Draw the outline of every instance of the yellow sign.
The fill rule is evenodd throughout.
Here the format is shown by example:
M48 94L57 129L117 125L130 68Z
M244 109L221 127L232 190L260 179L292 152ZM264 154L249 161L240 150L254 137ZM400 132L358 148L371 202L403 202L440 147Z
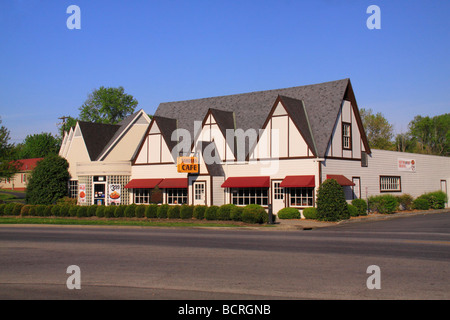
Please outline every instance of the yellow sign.
M179 173L198 173L199 171L198 158L196 157L178 157L177 160L177 169Z

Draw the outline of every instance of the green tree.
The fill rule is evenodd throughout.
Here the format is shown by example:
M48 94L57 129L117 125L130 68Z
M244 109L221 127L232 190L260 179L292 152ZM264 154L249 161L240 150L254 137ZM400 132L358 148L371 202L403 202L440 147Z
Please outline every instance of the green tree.
M19 164L13 160L16 160L15 153L15 146L9 143L10 137L10 132L3 124L0 128L0 178L11 178L18 170ZM0 117L0 126L2 121Z
M445 156L450 156L450 113L445 114L432 117L427 116L425 117L418 115L409 123L409 134L416 143L414 146L413 152L430 154Z
M39 158L44 157L50 154L58 154L60 147L60 140L56 137L55 137L50 133L39 133L41 134L28 135L25 139L23 144L20 149L19 154L19 158L22 159Z
M392 141L394 136L393 131L393 127L387 120L380 111L374 115L372 109L367 109L361 108L360 113L364 128L371 148L387 150L394 150L394 145Z
M69 164L65 159L57 155L47 155L43 160L41 160L33 171L27 186L26 201L29 204L42 204L47 205L56 203L56 201L68 195L68 180L70 179L70 175L68 171Z
M338 183L335 179L327 179L320 185L318 190L317 197L317 219L325 221L337 221L350 218L350 214L343 189Z
M70 129L75 127L78 120L77 119L70 116L67 116L59 126L59 131L61 142L64 137L64 133L70 131Z
M121 86L117 88L109 87L108 88L101 86L100 88L95 90L87 96L89 97L79 109L80 111L79 120L98 123L115 124L119 122L134 112L138 102L132 95L126 94Z

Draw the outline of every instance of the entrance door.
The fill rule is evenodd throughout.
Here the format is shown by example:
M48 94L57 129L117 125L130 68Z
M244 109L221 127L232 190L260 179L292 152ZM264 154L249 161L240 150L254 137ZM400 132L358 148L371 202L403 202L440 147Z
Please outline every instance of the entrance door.
M195 205L206 205L206 182L204 181L193 182L193 198L194 196L193 203Z
M441 180L440 183L441 187L441 191L443 191L446 195L447 193L447 199L448 197L447 182L446 180ZM446 206L448 206L448 202L447 201Z
M352 186L353 194L353 199L360 199L361 197L361 192L360 177L352 177L352 182L356 185Z
M272 180L272 206L273 214L277 214L277 212L285 207L285 188L280 186L282 180Z
M105 205L106 195L106 184L104 183L94 183L94 204L97 205Z

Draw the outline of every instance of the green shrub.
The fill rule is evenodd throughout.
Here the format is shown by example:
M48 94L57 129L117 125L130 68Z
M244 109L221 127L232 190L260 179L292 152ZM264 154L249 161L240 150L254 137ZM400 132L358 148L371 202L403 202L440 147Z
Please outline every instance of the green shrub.
M115 209L116 206L114 205L108 205L110 206L105 206L104 213L104 217L107 218L112 218L114 217Z
M170 206L167 213L167 217L170 219L179 219L180 217L180 206L178 205L173 205L171 206Z
M317 219L323 221L337 221L345 219L348 219L350 215L348 209L347 203L345 199L345 195L342 187L338 183L335 179L327 179L319 186L317 196Z
M45 214L46 206L44 205L37 205L36 208L36 215L41 217L45 216Z
M4 203L3 203L1 204L0 205L0 216L3 215L4 215L5 207L8 205Z
M231 211L230 216L231 220L236 221L242 221L242 217L243 207L238 206L234 206Z
M125 210L126 206L124 205L116 205L118 206L113 206L114 208L114 217L119 218L121 218L125 216Z
M66 217L70 215L70 210L71 208L75 208L75 217L76 213L77 206L71 206L67 205L63 204L65 205L60 205L60 216L62 217Z
M184 205L181 206L180 211L180 218L183 219L190 219L193 217L193 213L194 207L189 205L184 204Z
M145 212L145 216L148 218L157 218L158 205L156 204L152 204L148 205Z
M136 209L137 205L135 204L131 204L127 206L126 207L124 212L124 216L128 218L132 218L136 216Z
M20 215L22 207L24 206L24 204L16 203L13 210L13 215L18 216Z
M88 206L75 206L79 208L77 208L76 216L80 218L83 217L87 217L88 213Z
M262 206L255 204L249 204L243 208L241 219L243 222L250 223L256 223L260 224L269 222L268 221L268 215L264 208Z
M72 207L68 207L68 211L66 215L64 216L76 217L78 208L78 206L70 206ZM60 211L60 216L61 214L61 209Z
M62 206L66 205L69 206L73 206L77 205L77 199L75 198L71 198L67 196L64 197L59 199L56 202L57 205L62 205Z
M231 212L235 206L234 204L224 204L219 207L216 214L217 216L217 220L231 220Z
M194 206L193 216L195 219L202 220L204 219L205 212L206 210L206 206L201 205L198 205Z
M306 219L313 219L313 220L317 219L317 209L314 207L310 207L303 209L303 215L305 218Z
M9 203L5 206L4 211L4 215L13 215L14 210L15 206L15 203Z
M89 205L87 211L87 215L88 217L92 217L96 216L97 205Z
M70 174L68 170L69 165L66 159L54 154L48 154L43 160L39 161L32 174L27 184L26 200L27 204L51 204L64 197L67 196L68 190L68 182L70 178Z
M136 206L135 215L137 218L141 218L145 217L145 211L147 206L142 204L143 205L140 205Z
M277 215L279 219L300 219L301 217L300 211L298 209L290 207L285 207L287 208L284 208L279 211L278 211Z
M169 205L167 204L163 204L159 206L157 212L157 217L161 219L163 219L167 218L167 213L169 209Z
M31 205L25 205L21 208L20 215L23 216L28 216L29 214L29 212Z
M44 212L44 216L52 216L53 205L46 205L45 208Z
M399 204L401 210L411 210L413 206L413 200L414 200L412 196L408 194L403 194L399 196L397 196L397 200Z
M421 198L419 197L413 201L413 205L412 205L414 209L421 210L429 210L429 204L427 199Z
M352 205L356 207L358 211L358 215L367 215L367 202L363 199L353 199L352 201Z
M37 205L32 205L29 209L29 215L32 216L37 216Z
M368 199L369 203L369 207L371 211L375 211L382 214L389 214L393 213L397 211L399 205L396 197L392 195L388 194L384 195L372 196Z
M205 212L204 217L207 220L217 220L217 212L219 208L218 206L213 206L215 205L207 207Z
M96 209L96 216L100 218L106 217L105 216L105 206L101 205L98 205Z
M51 209L51 215L57 217L61 216L60 215L60 211L61 207L58 205L53 205Z
M426 193L418 197L419 198L427 200L430 209L441 209L445 208L445 203L448 201L447 196L444 192L440 191L434 191L436 192L432 192Z
M351 217L355 217L359 216L359 212L358 208L354 205L352 204L348 204L349 213Z

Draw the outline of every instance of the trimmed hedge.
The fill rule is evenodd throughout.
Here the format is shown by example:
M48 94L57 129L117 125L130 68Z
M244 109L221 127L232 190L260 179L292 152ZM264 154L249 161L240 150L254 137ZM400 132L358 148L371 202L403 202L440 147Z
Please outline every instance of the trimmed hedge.
M392 195L388 194L384 195L372 196L368 198L369 206L369 207L371 211L376 212L383 214L390 214L395 212L398 211L399 205L399 204L396 197Z
M205 212L204 217L206 220L217 220L217 212L219 208L218 206L210 206L208 207L207 207Z
M170 219L179 219L180 217L180 206L178 205L173 205L171 206L170 206L167 213L167 217Z
M361 199L353 199L352 201L352 205L356 207L358 211L358 215L367 215L367 207L368 209L367 203L365 200Z
M241 221L242 219L242 217L243 207L236 206L232 208L230 215L231 220L236 221Z
M161 219L167 218L167 213L169 209L169 205L165 204L158 206L157 215L157 217Z
M300 219L301 217L300 211L298 209L290 207L286 207L278 211L277 215L279 219Z
M359 212L358 208L354 205L352 204L348 204L349 213L351 217L355 217L359 216Z
M266 223L268 222L268 215L264 208L262 206L255 204L249 204L243 208L241 219L243 222L259 224Z
M204 219L204 215L207 207L202 205L196 205L195 207L194 205L193 216L194 218L200 220Z
M180 211L180 218L183 219L191 219L193 216L194 207L193 206L184 204L184 205L181 206Z
M310 207L303 209L303 215L305 218L306 219L313 219L313 220L317 219L317 209L314 207Z
M447 195L442 191L434 191L436 192L432 192L426 193L420 196L416 199L423 199L427 201L430 209L441 209L445 208L445 204L447 201ZM422 209L425 210L427 209Z
M236 205L232 204L225 204L221 206L220 206L218 210L217 211L217 220L231 220L231 213L234 207L236 207Z
M158 205L156 204L152 204L148 205L145 211L145 214L146 218L157 218Z

